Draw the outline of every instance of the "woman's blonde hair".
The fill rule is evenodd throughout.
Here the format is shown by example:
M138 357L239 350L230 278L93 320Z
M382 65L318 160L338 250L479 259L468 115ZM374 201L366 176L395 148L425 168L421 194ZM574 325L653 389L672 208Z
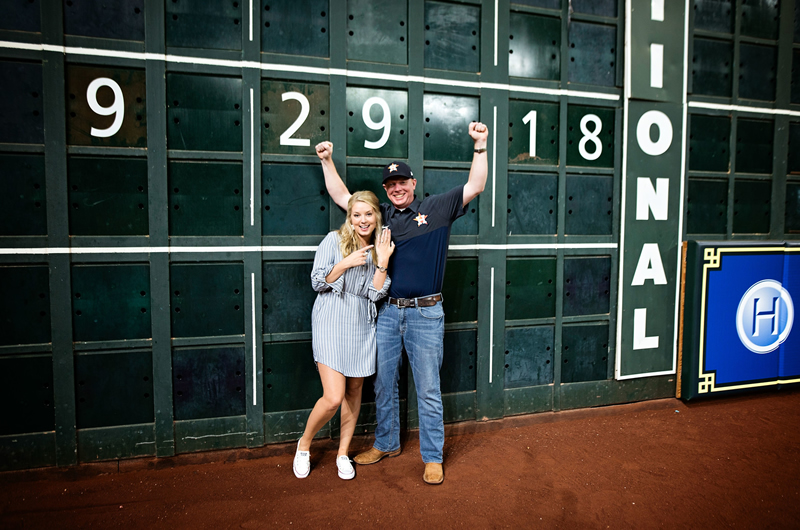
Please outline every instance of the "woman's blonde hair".
M338 231L340 242L340 247L343 257L347 256L360 248L360 241L351 224L350 220L353 208L356 202L362 202L370 206L374 213L376 224L375 230L372 232L369 243L375 245L377 237L382 229L382 219L379 202L377 197L372 191L358 191L352 194L348 202L347 214L347 218ZM373 262L377 264L377 256L374 246L371 251Z

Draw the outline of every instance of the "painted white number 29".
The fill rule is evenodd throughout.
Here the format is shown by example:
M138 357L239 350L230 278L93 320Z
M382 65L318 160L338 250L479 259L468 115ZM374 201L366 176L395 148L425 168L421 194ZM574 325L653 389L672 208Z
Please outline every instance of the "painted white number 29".
M384 146L388 140L391 128L391 116L389 107L386 101L379 97L370 97L364 104L362 108L362 118L367 127L373 130L378 130L383 129L383 132L379 140L374 142L365 139L364 146L368 149L378 149ZM382 112L382 117L380 122L375 122L370 115L371 108L375 105L381 106Z
M310 139L290 138L303 124L309 115L310 111L310 107L309 100L302 93L296 92L287 92L282 94L282 101L293 100L300 102L301 106L300 114L293 124L280 136L280 145L295 146L310 146Z
M103 138L112 136L119 131L122 125L124 116L124 98L120 85L113 80L108 78L97 78L90 83L87 89L87 101L92 111L99 115L104 116L116 115L111 126L105 129L97 129L92 126L90 132L92 136ZM114 100L110 107L104 107L99 104L97 100L97 93L100 87L110 87L114 94Z
M599 135L602 130L602 123L599 117L593 114L583 115L580 124L580 131L584 134L579 143L579 154L585 159L591 161L598 159L602 153L602 143L599 139ZM590 154L586 149L586 143L591 142L594 146L594 151ZM589 132L588 125L589 121L594 124L594 130Z

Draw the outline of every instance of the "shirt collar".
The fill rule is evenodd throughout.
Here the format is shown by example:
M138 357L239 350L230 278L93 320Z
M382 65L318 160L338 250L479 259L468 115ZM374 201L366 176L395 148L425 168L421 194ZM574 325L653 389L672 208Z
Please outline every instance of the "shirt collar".
M410 205L403 210L411 211L417 213L421 204L418 198L414 194L414 199ZM395 214L400 212L399 208L398 210L390 201L390 217L393 217Z

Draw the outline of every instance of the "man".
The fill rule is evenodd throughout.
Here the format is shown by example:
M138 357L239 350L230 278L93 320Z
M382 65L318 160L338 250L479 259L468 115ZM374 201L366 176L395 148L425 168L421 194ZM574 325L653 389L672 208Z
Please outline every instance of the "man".
M420 202L413 193L417 182L407 164L395 161L383 169L383 187L391 204L381 203L383 222L391 231L391 236L396 246L389 265L389 274L392 280L388 302L381 307L377 321L377 369L375 385L377 416L374 447L354 458L356 463L363 465L376 463L385 457L392 457L401 454L398 386L403 347L407 353L417 391L421 454L425 467L423 480L431 485L443 483L443 460L444 426L439 374L443 356L444 318L441 292L452 222L466 213L467 204L484 190L488 172L486 146L489 129L482 123L474 122L469 125L469 134L474 142L474 153L467 183L440 195L432 195ZM316 145L316 151L321 161L327 189L336 204L345 210L351 195L341 179L331 158L333 146L329 141Z

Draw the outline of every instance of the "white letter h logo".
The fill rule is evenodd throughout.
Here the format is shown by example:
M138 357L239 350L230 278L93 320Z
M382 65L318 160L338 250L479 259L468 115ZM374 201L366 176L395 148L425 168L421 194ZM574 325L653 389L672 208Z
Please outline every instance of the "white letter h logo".
M771 331L772 335L778 335L779 312L780 304L778 303L779 297L773 297L772 302L772 311L766 311L758 312L758 306L759 298L754 298L753 303L753 331L752 336L759 336L759 320L772 320Z

